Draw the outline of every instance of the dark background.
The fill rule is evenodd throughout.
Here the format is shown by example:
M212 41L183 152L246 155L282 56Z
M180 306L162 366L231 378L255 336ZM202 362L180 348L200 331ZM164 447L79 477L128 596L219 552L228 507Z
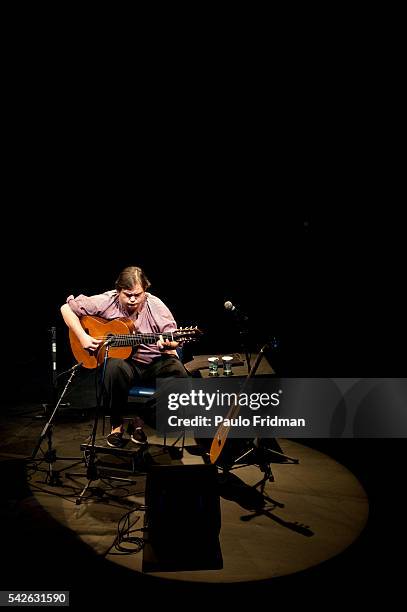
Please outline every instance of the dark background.
M335 15L334 22L345 27L318 27L310 15L291 15L270 27L257 18L248 39L228 24L228 36L212 24L213 44L193 31L185 31L165 49L123 36L114 49L95 31L92 36L75 24L76 37L58 30L33 35L29 15L17 20L4 71L4 212L2 239L4 325L1 332L7 347L7 395L12 399L42 395L49 350L47 331L52 324L58 327L58 367L73 364L58 309L70 293L93 293L111 289L120 270L127 265L141 265L152 282L151 290L169 305L179 325L197 324L206 332L197 350L202 353L230 351L240 348L237 330L222 308L226 299L238 305L249 316L251 349L258 348L275 335L279 348L269 357L278 374L312 376L403 376L402 353L406 338L403 307L404 241L398 136L400 130L401 86L396 58L401 56L397 35L384 43L367 24L378 15ZM302 27L305 17L311 17L311 30Z
M237 329L222 307L227 298L249 315L253 349L275 335L280 343L269 359L279 375L322 376L405 376L405 223L400 208L405 199L401 177L404 110L400 61L403 37L397 33L398 15L377 11L321 13L307 7L284 18L254 15L207 16L210 24L201 35L194 22L177 30L155 19L124 32L123 23L95 28L94 21L65 15L50 26L49 15L21 13L8 23L2 79L3 91L2 335L4 355L2 396L8 406L22 402L41 402L49 396L49 326L57 325L58 370L74 365L59 307L70 293L92 293L111 289L123 266L142 265L153 284L151 290L168 304L180 324L197 324L206 332L196 351L206 353L228 352L240 347ZM393 570L405 530L403 516L405 440L319 440L319 447L350 467L367 489L371 505L371 529L365 532L360 556L351 548L336 571L329 570L331 592L348 600L350 585L377 600L379 592L403 584L400 568ZM316 567L313 584L305 574L297 591L300 600L316 602L316 588L327 573ZM161 28L170 38L161 47Z
M377 213L356 216L340 214L332 204L329 213L317 213L276 205L276 199L270 191L265 206L253 194L222 202L208 198L199 205L192 201L181 209L176 201L166 202L132 195L128 204L116 194L104 199L105 215L73 203L55 203L54 210L43 210L41 223L38 209L22 217L21 225L10 228L17 237L12 249L21 260L14 263L10 250L9 280L4 288L7 315L2 332L8 348L6 394L10 400L31 399L36 402L46 393L49 379L50 340L49 327L57 327L57 362L59 372L75 363L70 351L68 333L58 309L69 294L92 294L111 289L121 269L128 265L141 265L152 283L150 291L161 298L171 309L179 325L198 325L204 332L201 342L190 347L194 354L221 353L242 350L239 323L223 307L225 300L230 300L247 315L249 333L244 342L253 352L274 337L278 345L268 352L268 357L277 374L287 376L404 376L404 367L400 355L406 340L402 295L404 226L399 218Z
M57 324L59 365L71 364L58 309L69 293L91 293L111 288L120 270L126 265L142 265L153 283L152 290L170 306L179 324L196 323L206 332L199 352L233 351L237 338L222 308L226 298L239 305L249 316L254 349L274 335L279 339L279 353L271 358L280 375L404 375L404 365L399 356L405 344L402 286L404 275L404 221L400 208L403 198L400 126L404 102L399 58L403 56L397 16L380 11L323 13L306 7L298 11L279 11L271 16L254 13L203 15L187 29L175 14L175 31L168 32L168 14L133 29L119 15L116 28L91 27L91 21L68 15L52 29L41 11L34 10L10 19L3 74L3 215L2 232L3 342L7 346L6 363L7 396L17 399L28 387L30 398L39 388L47 359L47 328Z

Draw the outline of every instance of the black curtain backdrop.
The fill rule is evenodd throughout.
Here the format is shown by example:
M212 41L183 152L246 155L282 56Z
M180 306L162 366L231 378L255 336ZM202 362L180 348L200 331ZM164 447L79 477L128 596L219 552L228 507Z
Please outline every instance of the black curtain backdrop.
M58 371L73 364L67 332L58 309L69 294L92 294L113 288L115 279L123 267L134 264L143 267L152 284L151 292L162 298L172 311L179 325L197 325L205 332L201 342L193 347L195 354L241 351L241 339L235 319L223 307L228 299L247 315L249 322L249 350L256 350L271 338L277 338L277 348L268 356L279 375L312 376L403 376L403 366L399 356L406 336L402 313L402 227L395 220L376 215L357 220L331 210L332 214L278 213L241 202L240 208L231 205L226 210L205 204L193 211L160 213L156 204L150 203L148 213L135 205L135 221L110 213L94 222L79 213L43 228L30 231L27 223L20 239L26 259L10 268L9 294L12 311L19 311L18 325L5 325L3 336L7 341L7 396L16 399L43 396L48 380L50 351L48 329L57 326Z

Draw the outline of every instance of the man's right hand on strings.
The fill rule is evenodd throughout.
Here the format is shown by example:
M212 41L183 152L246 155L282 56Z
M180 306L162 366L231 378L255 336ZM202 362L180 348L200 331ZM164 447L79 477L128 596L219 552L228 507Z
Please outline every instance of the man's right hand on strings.
M99 347L102 342L102 340L98 340L89 335L85 333L80 337L80 343L83 349L90 351L96 351Z

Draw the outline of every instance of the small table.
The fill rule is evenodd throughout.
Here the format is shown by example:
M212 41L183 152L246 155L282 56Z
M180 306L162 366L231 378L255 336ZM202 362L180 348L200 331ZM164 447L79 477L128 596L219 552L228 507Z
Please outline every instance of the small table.
M192 374L199 372L202 377L209 377L209 368L208 357L219 357L219 370L223 370L222 356L228 353L222 353L224 354L213 355L197 355L190 361L184 364L185 368ZM248 374L248 370L246 360L238 353L229 353L233 358L231 364L233 375L240 376L244 376ZM264 355L256 373L258 374L274 374L274 371ZM251 363L251 367L254 364L258 354L256 353L250 355Z

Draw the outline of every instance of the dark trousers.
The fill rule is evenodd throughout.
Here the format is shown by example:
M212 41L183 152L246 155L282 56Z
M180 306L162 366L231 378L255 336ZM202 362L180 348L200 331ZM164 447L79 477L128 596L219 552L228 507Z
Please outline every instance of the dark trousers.
M107 359L104 383L103 405L105 412L111 415L110 419L112 429L120 426L123 422L123 415L126 411L128 399L129 390L132 386L137 385L154 386L156 378L166 378L172 377L180 378L189 377L188 373L178 358L170 355L162 355L147 365L136 363L133 359L126 360L115 358L111 358Z

